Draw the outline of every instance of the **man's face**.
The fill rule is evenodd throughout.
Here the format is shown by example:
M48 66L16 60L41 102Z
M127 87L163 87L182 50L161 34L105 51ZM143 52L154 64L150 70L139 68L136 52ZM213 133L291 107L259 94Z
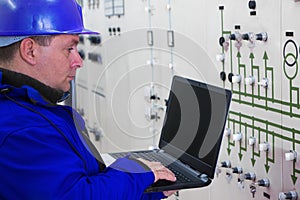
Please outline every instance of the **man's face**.
M82 60L79 54L77 49L77 45L79 41L79 36L75 35L58 35L53 38L49 46L38 46L38 69L39 73L38 75L38 79L45 84L51 87L65 92L70 89L70 81L74 79L76 72L77 68L82 67Z

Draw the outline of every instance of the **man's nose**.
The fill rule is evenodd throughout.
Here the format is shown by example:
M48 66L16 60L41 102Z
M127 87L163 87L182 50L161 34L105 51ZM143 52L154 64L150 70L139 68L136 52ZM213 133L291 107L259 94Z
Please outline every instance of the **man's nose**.
M74 68L79 68L83 66L83 61L79 53L80 52L76 52L75 54L74 52L74 56L73 61L71 67Z

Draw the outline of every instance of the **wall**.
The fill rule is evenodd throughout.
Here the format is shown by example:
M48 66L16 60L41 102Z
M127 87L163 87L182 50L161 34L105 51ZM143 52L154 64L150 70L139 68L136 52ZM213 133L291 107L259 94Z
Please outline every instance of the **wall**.
M76 81L77 98L76 107L87 120L91 136L95 138L95 143L100 152L108 152L148 148L156 144L163 121L165 100L168 94L172 76L176 74L200 80L233 90L233 98L227 122L218 164L217 175L212 184L206 188L180 191L178 199L208 199L212 200L223 199L278 199L282 192L299 191L300 185L298 178L300 174L299 155L296 155L297 160L286 161L285 157L300 151L300 128L299 121L300 115L299 92L300 80L298 74L299 37L300 27L297 22L300 16L300 2L292 0L281 1L277 0L244 0L240 1L220 0L201 1L157 0L106 0L102 1L92 0L81 0L86 26L101 33L101 43L92 43L93 38L83 35L79 49L85 54L84 67L79 71ZM244 174L255 173L256 180L246 180ZM269 180L270 187L261 186L261 180ZM234 173L235 166L243 169L241 174ZM230 161L231 166L227 168L221 165L225 161Z

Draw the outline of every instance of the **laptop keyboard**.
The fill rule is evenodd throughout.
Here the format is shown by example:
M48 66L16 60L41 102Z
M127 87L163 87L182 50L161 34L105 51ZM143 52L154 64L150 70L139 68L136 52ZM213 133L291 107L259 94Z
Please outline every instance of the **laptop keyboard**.
M147 152L130 153L130 157L135 158L142 158L146 160L160 162L169 169L175 174L177 180L175 181L178 183L182 183L191 182L191 179L186 175L179 171L177 166L173 163L166 163L164 158L163 160L162 157L159 153L155 152L147 151ZM126 153L120 152L122 153L117 153L109 154L113 157L117 159L118 158L124 157L128 155L128 153ZM171 181L161 180L159 180L157 184L160 185L160 184L164 185L166 183L172 183Z

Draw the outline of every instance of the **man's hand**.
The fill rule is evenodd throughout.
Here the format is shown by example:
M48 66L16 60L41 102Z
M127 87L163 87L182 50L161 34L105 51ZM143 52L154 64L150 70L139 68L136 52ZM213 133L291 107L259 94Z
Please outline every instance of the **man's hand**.
M164 179L170 181L176 181L176 178L173 172L171 171L159 162L151 162L141 158L137 159L139 160L149 167L153 172L155 177L155 178L154 182L159 181L157 180Z
M176 181L176 178L173 172L171 171L159 162L151 162L141 158L137 159L142 162L150 168L154 174L155 178L154 182L159 181L157 180L164 179L170 181ZM170 196L176 192L175 190L173 191L165 191L162 193L166 196Z

